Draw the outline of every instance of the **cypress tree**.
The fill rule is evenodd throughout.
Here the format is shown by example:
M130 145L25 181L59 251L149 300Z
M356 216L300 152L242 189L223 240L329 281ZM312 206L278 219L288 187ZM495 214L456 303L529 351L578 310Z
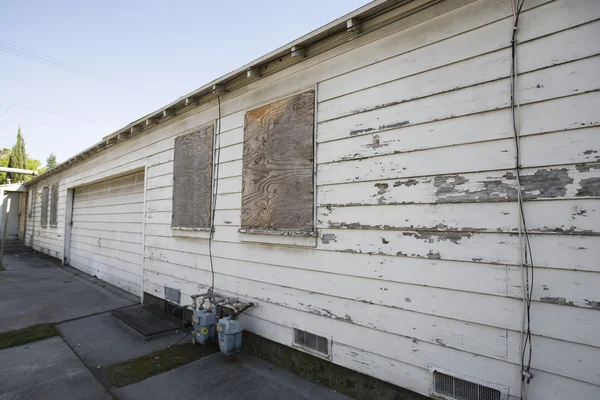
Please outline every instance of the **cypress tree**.
M27 169L27 157L25 147L25 142L22 135L20 127L18 129L16 144L13 147L11 153L8 164L8 167L15 168L23 169ZM8 173L7 176L11 181L12 183L23 182L26 175L13 173Z
M46 163L46 169L49 170L53 169L57 164L57 160L55 155L53 154L55 153L51 153L48 157Z

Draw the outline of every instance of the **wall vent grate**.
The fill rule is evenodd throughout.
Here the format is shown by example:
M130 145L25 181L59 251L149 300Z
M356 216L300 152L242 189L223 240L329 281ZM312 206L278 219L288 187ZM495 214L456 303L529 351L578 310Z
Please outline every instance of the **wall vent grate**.
M433 390L434 394L447 399L458 400L503 400L504 398L503 393L498 389L489 387L437 371L433 371Z
M172 288L166 287L165 285L164 289L165 293L165 300L166 300L173 303L180 304L181 298L181 294L180 290Z
M294 345L326 357L330 357L330 342L328 338L311 333L300 329L294 328Z

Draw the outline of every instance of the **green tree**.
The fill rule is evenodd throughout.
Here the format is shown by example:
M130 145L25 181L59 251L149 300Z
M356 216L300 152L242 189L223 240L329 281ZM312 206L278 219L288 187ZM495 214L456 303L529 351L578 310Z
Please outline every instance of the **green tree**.
M54 153L51 153L48 157L46 163L46 170L48 170L52 169L57 165L57 161L56 157Z
M9 158L8 167L13 168L23 169L27 169L27 156L25 148L25 142L22 135L20 127L18 129L16 144L13 147ZM25 179L26 175L14 173L8 173L7 178L11 180L12 183L23 182Z
M46 172L46 167L42 167L41 165L41 161L36 159L28 158L27 159L27 169L29 170L33 170L38 171L38 175L40 175ZM25 176L25 181L29 181L31 178L32 180L34 176L30 175Z
M11 149L5 148L0 150L0 166L4 167L8 167L9 160L11 152ZM7 182L7 173L5 172L0 172L0 184L6 184Z

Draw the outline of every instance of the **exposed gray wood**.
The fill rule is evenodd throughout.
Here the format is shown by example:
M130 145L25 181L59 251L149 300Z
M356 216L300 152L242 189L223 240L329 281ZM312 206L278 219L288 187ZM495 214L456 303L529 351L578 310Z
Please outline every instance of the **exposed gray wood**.
M214 125L211 124L192 133L177 137L175 140L173 169L174 173L173 180L173 204L172 227L207 228L211 226L212 181Z
M314 91L310 90L253 110L246 113L245 120L243 158L242 217L242 229L313 231L313 168L314 150L313 146L314 134Z
M57 224L57 217L58 199L59 183L57 182L51 185L50 213L50 225L52 226L56 226Z

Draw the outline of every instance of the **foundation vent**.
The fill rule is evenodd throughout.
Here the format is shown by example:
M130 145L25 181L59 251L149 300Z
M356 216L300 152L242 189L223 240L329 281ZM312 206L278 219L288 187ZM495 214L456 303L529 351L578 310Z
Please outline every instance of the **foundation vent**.
M181 297L181 293L179 289L170 288L165 286L164 288L165 292L165 300L166 300L172 303L180 304Z
M293 343L294 347L297 347L319 356L329 358L331 357L331 338L329 338L312 333L296 328L294 328L294 341Z
M475 379L465 377L458 374L438 369L434 367L430 367L432 374L432 394L440 398L451 400L506 400L508 397L508 389L506 386L491 384L479 381Z

